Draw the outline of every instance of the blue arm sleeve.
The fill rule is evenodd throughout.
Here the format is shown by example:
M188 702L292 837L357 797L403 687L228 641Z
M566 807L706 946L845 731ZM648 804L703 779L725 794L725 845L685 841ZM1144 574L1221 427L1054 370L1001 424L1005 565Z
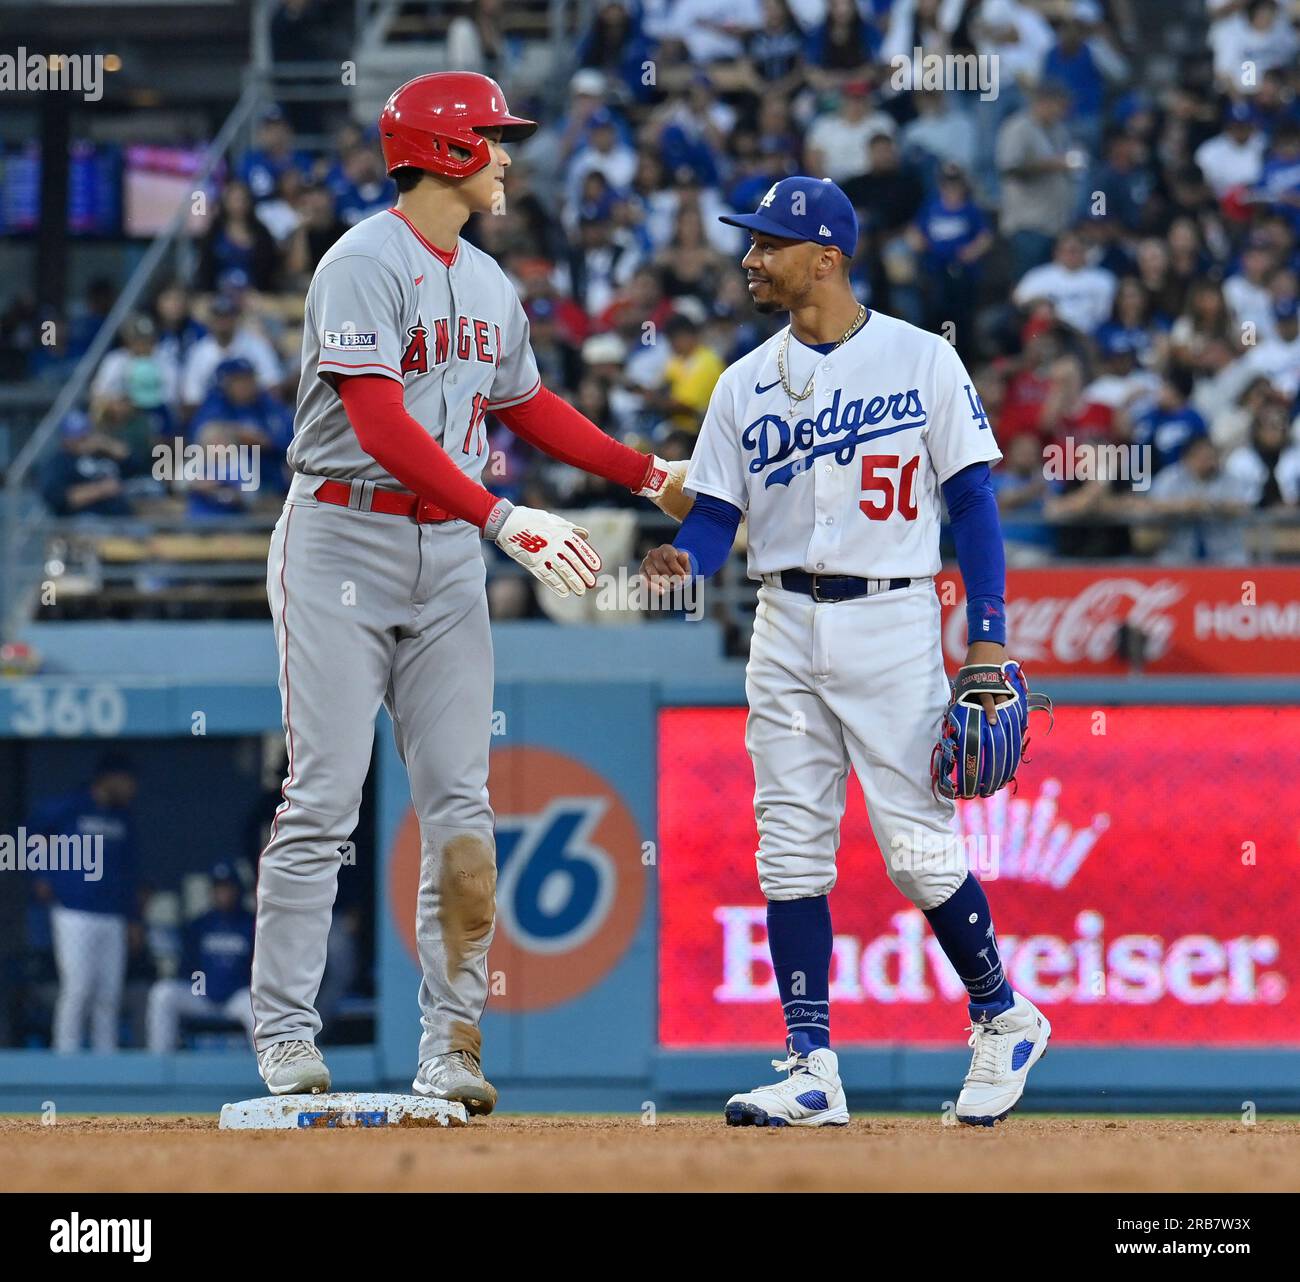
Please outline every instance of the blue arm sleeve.
M943 484L942 489L948 508L958 562L967 596L968 643L984 640L1005 645L1005 557L1001 534L996 497L993 491L987 464L981 462L967 467Z
M691 562L693 574L697 577L710 577L721 568L730 553L742 516L741 510L732 504L709 495L698 495L674 541L674 547L686 552Z

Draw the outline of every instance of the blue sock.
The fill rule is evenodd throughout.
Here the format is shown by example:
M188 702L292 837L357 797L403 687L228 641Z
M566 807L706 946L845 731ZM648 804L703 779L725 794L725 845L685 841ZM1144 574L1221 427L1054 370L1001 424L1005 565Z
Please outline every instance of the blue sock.
M1014 1000L1014 994L1005 976L993 929L989 904L981 885L973 875L969 875L948 901L924 913L934 934L970 995L969 1009L973 1021L985 1022L1010 1009Z
M767 903L767 922L770 952L782 1001L789 1046L794 1053L804 1057L814 1049L829 1047L829 975L833 946L833 938L828 899L824 896Z

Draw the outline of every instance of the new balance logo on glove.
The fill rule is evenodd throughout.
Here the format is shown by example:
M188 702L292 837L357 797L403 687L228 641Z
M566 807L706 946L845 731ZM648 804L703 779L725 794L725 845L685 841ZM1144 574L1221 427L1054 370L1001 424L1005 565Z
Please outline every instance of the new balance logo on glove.
M518 545L522 550L531 554L535 554L547 547L547 540L542 536L523 531L514 536L510 541Z

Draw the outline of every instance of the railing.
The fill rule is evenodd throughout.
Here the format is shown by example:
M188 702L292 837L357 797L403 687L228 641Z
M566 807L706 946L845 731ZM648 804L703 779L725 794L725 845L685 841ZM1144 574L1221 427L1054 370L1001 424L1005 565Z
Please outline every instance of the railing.
M78 584L91 583L93 593L146 576L183 582L204 594L200 600L220 605L236 603L233 594L246 585L264 583L264 557L243 554L223 564L222 558L232 555L215 542L232 535L268 536L277 513L262 511L240 515L231 514L201 526L178 513L110 517L78 517L47 521L44 530L53 567L50 576L63 607L62 572ZM758 585L747 577L745 554L736 552L708 584L705 600L707 616L727 623L739 637L747 634L754 611ZM1248 537L1249 565L1267 564L1281 557L1293 563L1300 559L1300 512L1291 510L1248 513L1242 522ZM181 534L214 539L212 557L198 555L194 547L175 560L163 548L144 548L137 558L106 554L105 538L135 540L146 543L154 537ZM648 508L637 513L636 552L627 569L634 574L643 547L672 540L680 527L670 518ZM1095 528L1127 524L1133 530L1161 528L1175 531L1187 519L1157 514L1136 519L1102 518L1045 521L1044 525ZM1150 554L1134 553L1120 558L1079 560L1050 555L1041 563L1045 567L1086 564L1096 567L1158 566L1162 563ZM490 557L489 577L522 577L527 573L508 560ZM145 615L156 601L149 588L140 588L136 601ZM606 572L617 575L620 567L610 564ZM1287 541L1283 549L1275 545L1278 536ZM85 597L84 585L73 596Z
M46 414L18 454L6 478L3 496L3 559L0 563L0 637L11 638L20 624L26 594L34 584L33 567L39 571L39 555L49 526L41 506L27 485L30 476L57 437L61 421L84 399L99 364L129 314L136 308L163 262L180 240L191 206L186 200L176 210L166 229L154 240L135 269L91 343ZM240 132L252 119L260 100L261 88L255 83L249 83L209 147L194 181L196 190L206 184Z

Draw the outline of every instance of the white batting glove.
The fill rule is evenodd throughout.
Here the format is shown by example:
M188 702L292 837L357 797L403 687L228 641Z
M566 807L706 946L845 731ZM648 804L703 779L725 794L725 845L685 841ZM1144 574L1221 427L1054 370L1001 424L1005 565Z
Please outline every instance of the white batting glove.
M596 575L603 565L600 556L588 542L589 532L560 517L542 510L518 506L512 509L502 525L495 541L508 555L559 596L582 595L596 584Z

